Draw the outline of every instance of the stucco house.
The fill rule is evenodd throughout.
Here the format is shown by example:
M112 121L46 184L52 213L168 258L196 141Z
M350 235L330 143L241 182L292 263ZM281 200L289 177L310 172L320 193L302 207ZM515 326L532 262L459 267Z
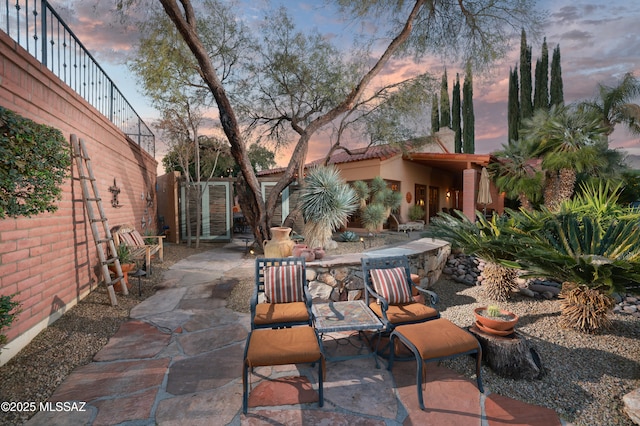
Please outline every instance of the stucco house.
M331 156L328 163L335 165L346 182L361 180L367 181L379 175L388 182L392 189L399 191L403 195L399 213L401 221L408 221L408 209L415 204L422 206L425 211L425 223L440 211L454 209L461 210L468 218L475 218L475 210L503 213L504 209L504 197L491 182L490 189L492 202L486 205L477 203L477 198L482 168L497 160L492 154L462 154L454 152L454 134L449 128L437 133L434 138L407 142L404 147L388 145L379 145L339 152ZM272 169L258 174L264 179L277 177L284 169ZM307 169L324 161L318 160L307 165ZM358 226L351 222L349 226ZM284 210L282 218L286 216Z

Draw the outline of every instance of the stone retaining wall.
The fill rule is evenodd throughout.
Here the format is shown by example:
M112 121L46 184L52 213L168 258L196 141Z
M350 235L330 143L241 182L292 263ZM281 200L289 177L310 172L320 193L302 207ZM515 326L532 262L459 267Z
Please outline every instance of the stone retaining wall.
M364 299L364 283L361 264L361 257L382 257L404 255L408 257L411 268L411 273L420 276L420 287L429 288L439 279L451 250L449 243L445 241L428 238L423 238L392 247L374 249L361 253L327 256L321 260L306 263L307 276L310 291L314 301L332 301Z

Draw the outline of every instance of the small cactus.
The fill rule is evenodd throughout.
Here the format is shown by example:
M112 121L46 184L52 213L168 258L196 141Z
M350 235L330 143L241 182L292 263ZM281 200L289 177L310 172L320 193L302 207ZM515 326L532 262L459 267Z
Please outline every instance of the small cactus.
M501 316L501 310L498 306L492 305L487 307L487 314L491 317L497 317Z

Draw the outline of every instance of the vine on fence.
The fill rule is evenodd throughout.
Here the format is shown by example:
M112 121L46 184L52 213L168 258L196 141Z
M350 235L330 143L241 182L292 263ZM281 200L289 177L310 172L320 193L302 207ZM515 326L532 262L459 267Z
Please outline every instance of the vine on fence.
M57 208L56 202L61 196L61 186L65 178L69 175L71 160L69 145L60 130L26 119L7 109L0 107L0 219L7 217L30 216L45 212L54 212Z

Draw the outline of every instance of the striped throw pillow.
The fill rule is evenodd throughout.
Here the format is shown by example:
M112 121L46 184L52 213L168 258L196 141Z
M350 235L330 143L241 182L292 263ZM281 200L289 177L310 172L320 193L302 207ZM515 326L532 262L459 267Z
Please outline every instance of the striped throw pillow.
M270 266L265 268L265 295L269 303L282 303L299 302L304 301L303 288L303 270L302 265L285 265L281 266Z
M387 300L389 304L400 304L413 302L410 289L406 281L405 270L403 267L394 267L396 268L378 269L372 269L370 272L375 291Z

